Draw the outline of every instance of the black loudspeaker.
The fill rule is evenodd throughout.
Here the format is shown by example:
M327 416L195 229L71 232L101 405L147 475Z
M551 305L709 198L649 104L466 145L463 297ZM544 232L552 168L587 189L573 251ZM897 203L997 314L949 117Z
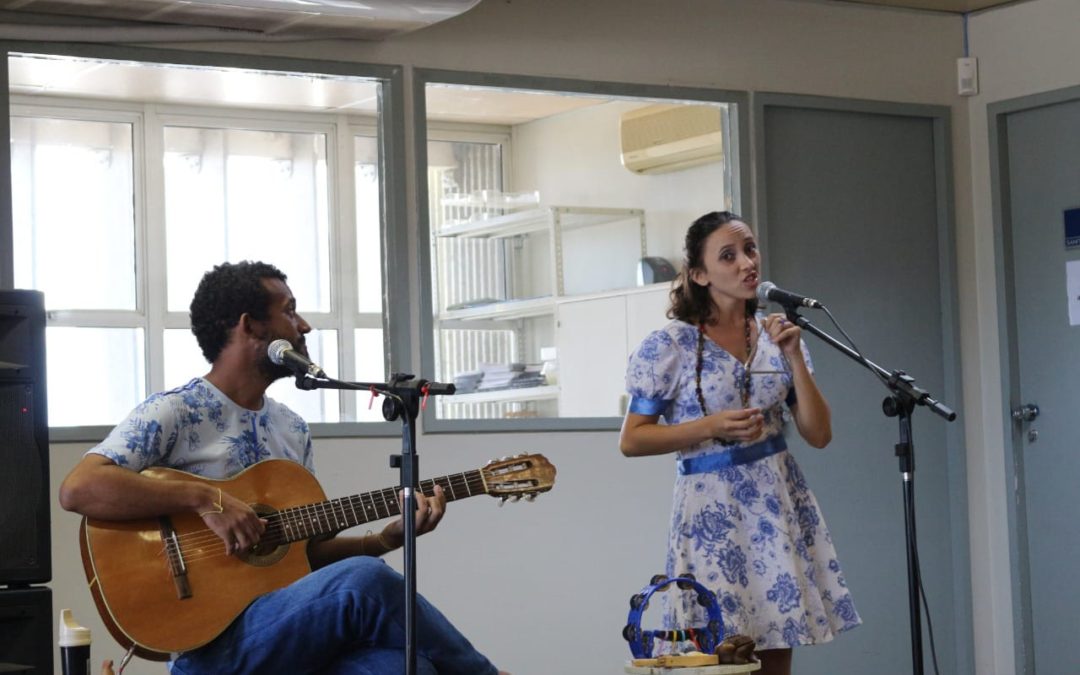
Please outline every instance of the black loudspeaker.
M37 588L0 591L0 673L23 673L39 675L52 675L54 666L54 650L52 642L52 601L50 588Z
M43 296L39 291L0 290L0 543L0 585L18 586L48 582L51 578L49 452L45 376L45 316Z

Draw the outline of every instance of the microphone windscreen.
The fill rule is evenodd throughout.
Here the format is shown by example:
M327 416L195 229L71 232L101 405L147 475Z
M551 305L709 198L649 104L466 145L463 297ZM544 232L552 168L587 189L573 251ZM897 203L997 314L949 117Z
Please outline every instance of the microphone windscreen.
M268 347L268 355L272 363L279 365L284 365L284 353L293 348L291 343L285 339L277 339L270 343Z
M763 304L769 302L769 294L772 290L778 288L775 284L769 281L764 281L759 284L756 292L759 302Z

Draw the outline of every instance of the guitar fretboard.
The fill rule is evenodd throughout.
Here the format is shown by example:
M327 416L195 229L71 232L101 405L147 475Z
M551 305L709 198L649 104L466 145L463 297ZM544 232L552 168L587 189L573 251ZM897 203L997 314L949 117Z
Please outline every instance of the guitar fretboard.
M397 497L397 488L387 488L370 492L281 510L267 516L268 526L262 541L278 545L311 538L320 535L335 533L362 524L399 515L401 510ZM419 482L419 489L425 496L432 496L436 485L440 486L448 502L488 493L480 469L423 481Z

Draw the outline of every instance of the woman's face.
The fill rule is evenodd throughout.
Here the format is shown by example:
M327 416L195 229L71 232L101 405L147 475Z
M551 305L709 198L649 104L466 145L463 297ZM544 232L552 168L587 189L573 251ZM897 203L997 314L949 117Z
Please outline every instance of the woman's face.
M725 224L710 234L704 242L700 266L692 270L691 277L694 282L707 288L716 302L726 299L741 300L754 299L759 281L759 268L760 260L756 240L748 225L736 220Z

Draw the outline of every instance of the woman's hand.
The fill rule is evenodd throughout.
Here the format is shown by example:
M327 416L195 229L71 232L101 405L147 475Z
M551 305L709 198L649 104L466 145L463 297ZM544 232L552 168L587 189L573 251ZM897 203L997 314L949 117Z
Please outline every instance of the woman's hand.
M712 426L714 438L745 443L755 440L761 435L764 425L764 417L759 407L736 410L725 410L709 415L708 419Z
M801 337L801 328L788 320L784 314L775 313L767 316L764 321L765 330L771 340L780 347L783 354L788 358L801 357L800 341Z

